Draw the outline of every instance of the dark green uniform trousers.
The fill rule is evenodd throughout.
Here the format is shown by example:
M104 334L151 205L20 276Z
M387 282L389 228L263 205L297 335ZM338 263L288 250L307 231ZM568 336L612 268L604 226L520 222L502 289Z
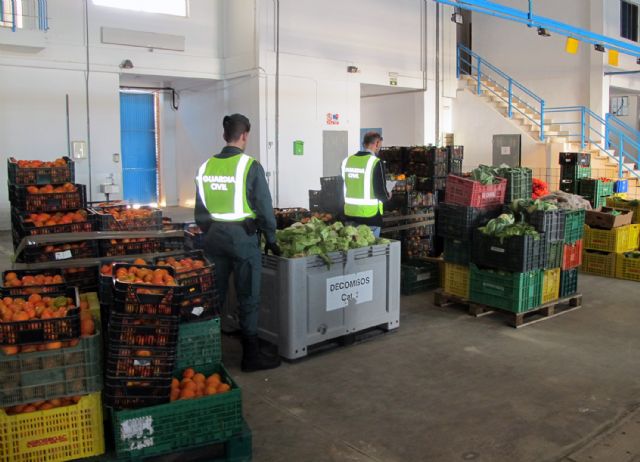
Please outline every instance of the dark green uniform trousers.
M230 276L233 272L239 312L239 320L243 335L257 335L261 282L261 255L257 234L249 236L242 225L233 223L221 223L215 222L211 226L207 234L204 247L206 255L215 263L216 284L220 303L224 304L226 300Z

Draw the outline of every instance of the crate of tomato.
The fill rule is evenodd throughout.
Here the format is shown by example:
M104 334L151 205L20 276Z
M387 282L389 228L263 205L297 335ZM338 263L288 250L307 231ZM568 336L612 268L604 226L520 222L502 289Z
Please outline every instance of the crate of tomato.
M42 186L30 185L26 186L22 185L9 185L9 199L13 207L25 212L54 212L62 210L74 210L86 207L86 189L85 185L79 184L74 184L69 182L62 184L49 184Z
M70 158L65 156L52 161L30 160L17 160L11 156L7 161L9 184L16 185L57 184L69 182L73 183L75 179L74 163Z

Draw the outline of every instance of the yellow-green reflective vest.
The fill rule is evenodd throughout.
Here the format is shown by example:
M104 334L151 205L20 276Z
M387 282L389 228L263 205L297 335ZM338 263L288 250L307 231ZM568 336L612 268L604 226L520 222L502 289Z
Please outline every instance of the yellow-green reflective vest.
M239 222L249 218L255 218L255 214L249 205L247 197L246 181L253 159L245 154L241 153L227 158L212 157L200 166L196 179L199 196L214 221L229 222Z
M379 160L376 156L370 154L361 156L353 155L344 160L342 164L342 174L344 181L344 212L346 216L354 217L367 218L383 213L383 203L376 198L374 193L372 173Z

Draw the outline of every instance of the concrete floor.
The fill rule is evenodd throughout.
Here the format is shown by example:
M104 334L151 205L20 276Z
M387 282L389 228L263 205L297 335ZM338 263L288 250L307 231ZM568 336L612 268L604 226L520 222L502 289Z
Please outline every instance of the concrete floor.
M498 314L475 319L456 307L437 308L432 303L432 292L403 298L400 329L352 346L337 348L267 372L244 374L239 371L240 344L235 337L223 337L224 361L243 389L244 414L253 431L255 462L280 461L389 461L513 461L612 462L640 461L640 296L639 283L581 275L580 286L585 308L518 330L508 327ZM0 269L8 268L11 246L8 232L0 234Z

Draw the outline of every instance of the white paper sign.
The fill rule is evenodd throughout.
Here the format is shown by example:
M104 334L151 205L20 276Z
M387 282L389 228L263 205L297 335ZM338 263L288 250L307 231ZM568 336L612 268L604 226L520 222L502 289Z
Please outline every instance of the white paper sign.
M373 270L351 274L327 279L326 284L326 311L332 311L346 307L351 304L359 304L371 301L373 298Z
M387 182L386 180L386 188L388 192L392 192L396 185L397 181L392 181L388 180Z
M193 307L192 311L191 313L196 316L200 316L204 311L204 308L201 306L197 306L199 307Z
M129 419L121 422L120 429L120 441L128 445L130 450L139 450L148 447L154 447L154 440L152 435L154 434L153 421L153 416L145 416L143 417Z
M511 147L509 146L504 146L502 147L501 148L501 155L510 155L511 153Z
M68 259L72 258L72 254L71 250L65 250L67 251L55 252L55 259L57 260L61 260Z

